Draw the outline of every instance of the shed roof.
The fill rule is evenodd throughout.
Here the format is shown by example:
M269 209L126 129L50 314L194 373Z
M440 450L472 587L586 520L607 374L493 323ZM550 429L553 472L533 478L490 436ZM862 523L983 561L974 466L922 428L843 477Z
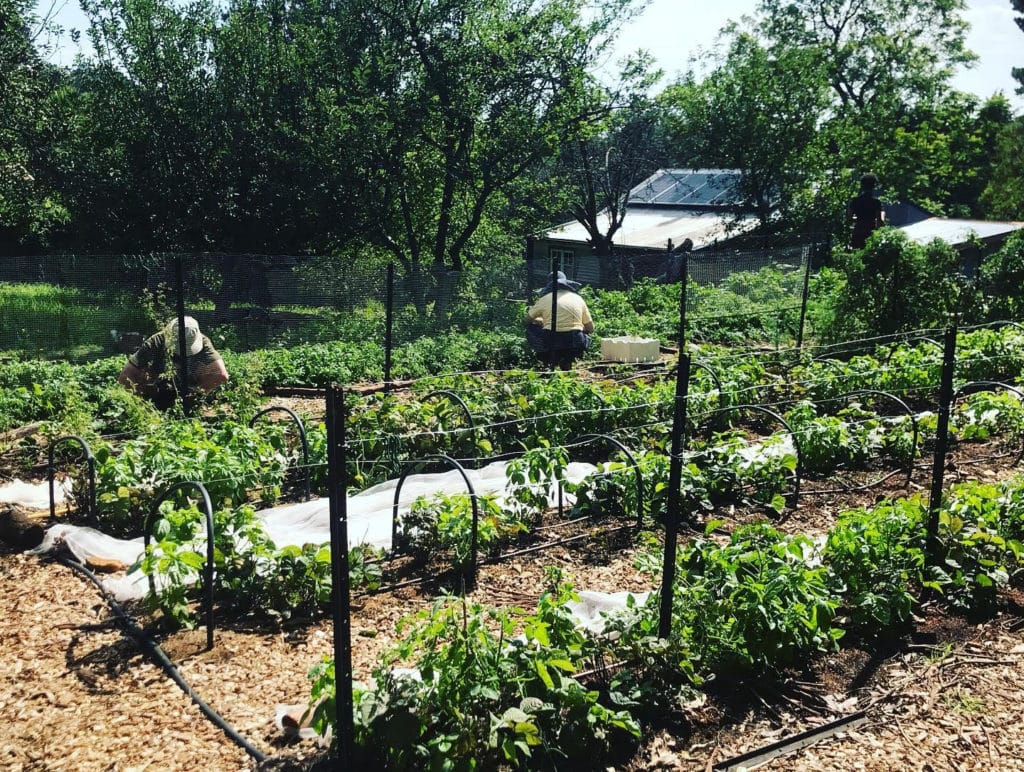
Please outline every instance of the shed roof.
M687 238L693 241L694 249L699 249L751 230L757 225L758 219L752 215L724 215L718 212L631 205L620 229L614 236L614 243L621 247L633 247L649 249L665 249L670 238L675 246ZM585 242L589 241L589 235L579 222L573 221L556 227L544 234L546 239Z
M744 202L740 186L742 174L739 170L725 169L689 169L671 168L660 169L632 189L628 198L628 205L687 207L718 209L736 208Z
M904 226L900 228L910 240L924 244L938 238L954 246L965 243L975 236L985 241L998 239L1024 227L1024 222L1006 222L932 217L927 219Z

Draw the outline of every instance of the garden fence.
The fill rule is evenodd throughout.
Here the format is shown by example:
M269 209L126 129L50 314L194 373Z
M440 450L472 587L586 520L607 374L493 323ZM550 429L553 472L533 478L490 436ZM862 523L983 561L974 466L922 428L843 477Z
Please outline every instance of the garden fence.
M9 258L0 268L0 360L35 358L79 363L129 354L172 319L192 315L218 351L291 350L304 345L343 343L351 347L371 378L392 383L396 351L420 338L437 337L442 351L448 346L443 335L476 330L522 332L522 304L536 298L551 274L563 267L560 259L540 262L510 255L460 272L325 257L163 253L131 255L52 255ZM827 242L805 238L790 240L737 241L729 247L711 247L690 255L664 252L626 256L629 277L649 276L656 270L678 274L681 259L689 259L687 310L695 339L733 340L739 327L758 338L776 342L803 339L810 267L823 260ZM318 356L316 349L301 354L307 359ZM302 382L299 377L293 386L325 385ZM341 371L331 379L346 382ZM770 267L767 278L757 272Z
M85 362L120 353L132 353L145 337L157 331L183 307L186 314L195 317L216 348L238 352L338 341L379 344L381 364L386 341L397 347L422 337L475 328L519 328L518 304L528 299L525 267L518 256L462 272L393 267L381 262L366 264L330 257L168 253L131 255L51 255L7 258L0 266L0 358L32 358Z

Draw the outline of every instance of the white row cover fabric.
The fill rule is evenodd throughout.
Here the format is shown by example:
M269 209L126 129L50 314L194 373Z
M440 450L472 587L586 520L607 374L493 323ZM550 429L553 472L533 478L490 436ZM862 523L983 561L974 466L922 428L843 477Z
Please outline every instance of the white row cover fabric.
M15 504L32 509L49 509L49 482L25 482L17 478L11 481L0 486L0 503ZM56 506L62 506L71 493L72 485L71 479L66 477L54 481L54 498Z
M148 587L148 578L134 565L144 552L142 538L120 540L92 528L72 525L56 525L48 529L41 544L30 552L37 554L49 553L63 545L82 562L113 560L132 567L125 575L113 575L102 580L104 587L120 601L144 598ZM398 480L390 480L347 497L348 547L367 545L386 550L391 549L393 501ZM325 498L266 509L257 513L269 536L278 548L290 545L321 544L330 542L329 501ZM408 512L413 502L421 496L468 493L465 482L457 469L449 472L409 475L403 484L399 501L399 517ZM495 494L500 502L509 493L505 471L509 462L494 462L478 470L465 470L477 495ZM577 484L596 470L594 465L574 462L567 465L563 479ZM549 507L557 504L557 485L551 484L547 492ZM197 540L193 548L202 553L205 548L205 538ZM571 506L574 497L565 492L562 499Z

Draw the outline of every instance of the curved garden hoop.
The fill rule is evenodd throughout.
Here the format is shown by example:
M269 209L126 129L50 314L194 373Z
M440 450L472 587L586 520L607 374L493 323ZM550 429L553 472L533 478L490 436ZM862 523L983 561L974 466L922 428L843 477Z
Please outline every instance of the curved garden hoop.
M192 488L201 494L207 530L206 549L206 559L203 570L204 584L204 599L207 633L207 650L212 650L214 637L213 604L214 548L213 510L208 492L201 482L185 481L174 484L162 491L153 504L145 524L143 536L144 549L148 549L152 529L159 515L159 507L174 492L187 488ZM150 592L155 594L155 583L151 573L149 579Z
M393 521L392 526L392 555L396 551L398 528L398 510L401 491L407 478L412 474L418 472L423 466L432 461L443 461L458 471L466 484L471 501L472 517L470 562L466 577L466 583L470 586L475 585L477 566L479 509L477 495L465 468L455 459L445 454L434 454L415 461L406 467L396 484L392 512Z
M94 525L99 526L99 520L96 497L96 467L95 458L87 442L79 436L73 435L67 435L56 439L49 445L47 470L48 476L50 517L55 518L55 505L54 464L56 447L66 442L74 442L80 447L89 471L89 490L88 515Z
M296 427L302 449L302 463L304 474L304 495L307 502L311 497L311 476L309 464L309 451L308 440L304 424L300 417L291 409L285 406L270 406L258 412L250 419L249 426L253 427L259 418L274 412L282 412L288 415Z
M423 401L436 397L445 397L457 404L461 409L469 425L471 441L475 450L477 439L477 429L474 417L467 404L459 394L452 390L446 389L439 389L430 392L423 397Z

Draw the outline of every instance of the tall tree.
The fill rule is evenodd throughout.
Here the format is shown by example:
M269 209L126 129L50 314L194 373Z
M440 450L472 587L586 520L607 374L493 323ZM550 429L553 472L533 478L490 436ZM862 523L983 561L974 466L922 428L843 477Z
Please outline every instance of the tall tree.
M908 104L933 97L947 82L955 66L972 61L976 58L966 47L965 38L968 25L960 14L967 8L964 0L782 0L761 0L760 8L764 20L763 29L769 40L784 48L800 47L814 54L825 69L828 82L836 96L840 113L852 110L863 111L877 102Z
M17 251L33 239L37 239L66 218L67 214L60 200L46 183L46 170L43 165L47 141L57 128L49 96L52 91L61 87L61 73L44 63L36 47L37 37L45 32L47 21L35 17L31 0L0 0L0 113L3 117L0 121L0 250Z
M597 4L574 0L357 0L351 5L363 58L355 69L350 89L346 147L353 151L353 162L363 171L363 192L379 218L367 238L401 262L406 269L460 270L470 253L473 235L505 191L516 185L564 142L572 141L603 113L589 73L608 46L614 29L627 18L633 0L601 0Z
M730 45L718 67L699 83L691 74L665 91L661 99L670 112L667 120L670 143L680 151L678 165L735 168L743 172L742 191L748 204L766 225L777 210L789 215L796 191L805 181L811 153L828 100L817 59L801 47L779 47L773 52L754 35L733 28Z
M626 221L628 196L632 188L664 163L666 152L664 147L660 106L646 95L661 73L653 69L647 56L627 61L619 82L622 90L596 97L597 103L606 106L606 115L573 140L562 143L553 182L559 193L560 206L585 228L593 254L600 256L612 255L616 235Z
M1016 16L1014 20L1018 27L1024 32L1024 0L1011 0L1011 5L1020 15ZM1012 76L1020 84L1016 90L1016 94L1024 94L1024 67L1014 67L1012 70Z
M998 138L991 178L981 198L987 207L987 212L992 218L1008 220L1024 220L1024 117L1019 117L1003 129Z

